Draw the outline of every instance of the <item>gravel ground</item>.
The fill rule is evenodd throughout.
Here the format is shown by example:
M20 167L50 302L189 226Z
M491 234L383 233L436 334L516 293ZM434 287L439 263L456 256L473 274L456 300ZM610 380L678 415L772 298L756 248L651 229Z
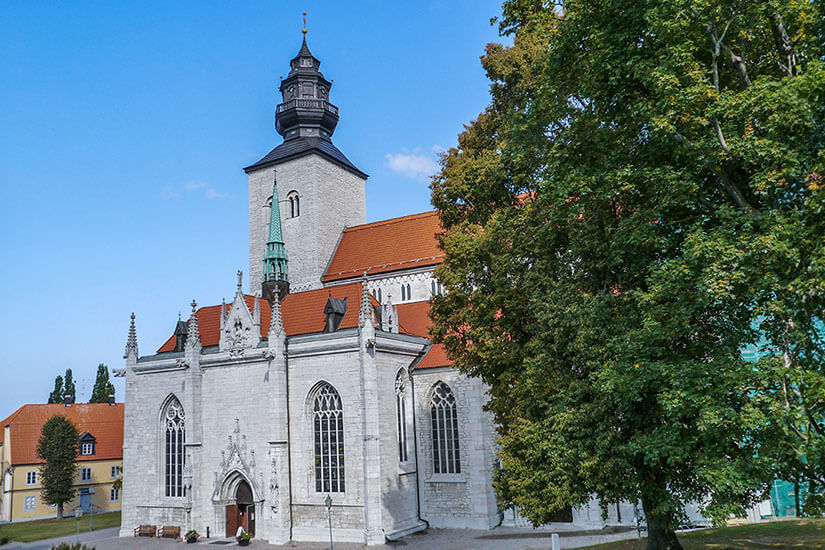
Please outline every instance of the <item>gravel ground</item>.
M409 535L398 541L389 543L384 548L390 550L550 550L552 531L546 529L512 528L501 527L493 530L445 529L433 529ZM145 537L135 538L117 538L118 528L87 533L80 537L81 542L100 550L170 550L180 547L181 541ZM562 549L575 548L636 537L636 532L606 533L598 531L576 531L569 529L558 530ZM293 549L302 550L325 550L330 546L322 542L302 543L290 543L286 545L271 545L253 539L249 548L257 550ZM75 536L23 544L13 543L0 547L4 550L49 550L53 544L65 541L75 543ZM235 540L218 538L202 539L197 545L216 549L224 547L237 547ZM364 550L368 548L376 548L354 543L335 543L335 550Z

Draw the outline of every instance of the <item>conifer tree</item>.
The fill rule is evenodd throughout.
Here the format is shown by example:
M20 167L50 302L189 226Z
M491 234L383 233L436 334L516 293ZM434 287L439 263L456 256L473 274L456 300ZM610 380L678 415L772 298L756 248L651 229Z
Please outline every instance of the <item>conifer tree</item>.
M65 403L68 397L68 403L74 404L76 401L76 390L75 383L73 379L72 369L67 369L65 373L64 380L63 399Z
M55 385L53 391L49 394L48 404L63 403L63 377L59 375L55 379Z
M63 519L63 508L65 503L70 501L75 497L74 481L77 471L76 459L78 455L78 431L72 422L63 416L55 415L44 423L36 449L39 457L45 461L40 470L40 477L42 488L42 498L48 505L57 505L57 519Z
M89 403L104 403L108 402L109 396L115 394L115 389L109 378L109 374L108 367L102 363L98 366L96 378Z

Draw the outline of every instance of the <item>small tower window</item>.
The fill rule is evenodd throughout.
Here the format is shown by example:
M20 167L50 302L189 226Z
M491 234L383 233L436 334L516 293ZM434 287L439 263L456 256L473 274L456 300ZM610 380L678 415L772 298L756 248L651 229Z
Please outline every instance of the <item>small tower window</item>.
M411 285L408 283L401 285L401 301L406 301L411 300Z
M379 287L378 289L373 289L372 294L373 296L379 303L383 303L382 296L382 291Z
M300 200L297 191L292 191L288 194L287 199L289 204L289 208L290 218L294 218L300 216Z

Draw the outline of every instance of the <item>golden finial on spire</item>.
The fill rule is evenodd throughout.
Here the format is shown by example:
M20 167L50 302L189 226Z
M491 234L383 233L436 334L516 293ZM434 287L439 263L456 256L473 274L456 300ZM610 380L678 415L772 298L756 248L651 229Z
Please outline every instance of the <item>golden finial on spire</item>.
M303 12L303 25L302 32L305 36L307 33L307 29L306 27L307 23L306 19L307 13L305 12Z

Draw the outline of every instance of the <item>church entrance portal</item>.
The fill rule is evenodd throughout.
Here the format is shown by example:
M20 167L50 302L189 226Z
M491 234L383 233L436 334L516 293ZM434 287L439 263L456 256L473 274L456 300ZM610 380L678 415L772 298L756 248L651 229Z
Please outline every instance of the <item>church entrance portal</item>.
M235 503L226 506L226 537L235 537L238 527L243 527L244 531L248 532L251 536L255 536L255 506L253 501L251 488L247 482L243 480L238 483L235 493Z

